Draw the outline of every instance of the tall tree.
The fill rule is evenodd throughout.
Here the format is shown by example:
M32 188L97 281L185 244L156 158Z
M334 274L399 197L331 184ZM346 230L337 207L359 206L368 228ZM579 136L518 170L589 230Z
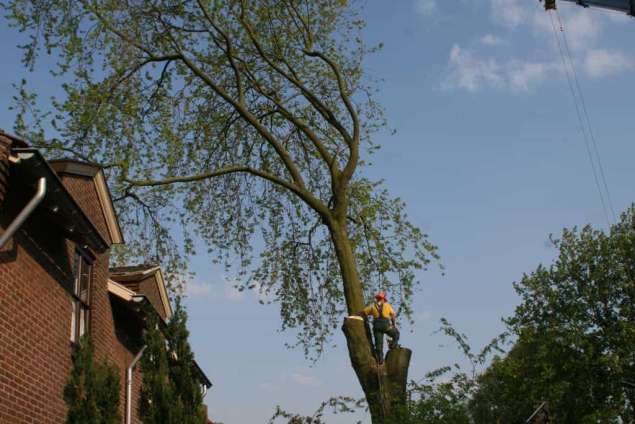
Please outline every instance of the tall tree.
M189 332L187 328L187 313L180 298L176 298L174 312L165 330L165 337L167 341L170 380L174 386L174 391L177 396L176 403L185 412L180 423L185 424L197 424L206 423L206 416L203 401L201 376L197 374L197 370L194 360L194 356L189 343Z
M140 368L143 376L141 389L140 412L141 421L145 424L157 424L161 423L172 424L179 423L182 416L182 411L175 402L177 395L170 377L167 343L160 327L160 320L154 311L148 311L146 321L146 327L144 335L144 343L146 347L140 361Z
M390 197L381 184L362 177L363 158L378 148L370 137L385 124L381 109L373 99L373 81L363 72L363 59L376 49L363 44L358 8L344 0L10 0L5 2L10 22L33 37L25 48L25 65L33 67L40 48L56 54L66 96L54 102L53 115L37 112L37 99L24 89L18 101L17 131L38 139L42 147L100 163L108 169L119 212L129 234L128 255L168 257L181 264L184 257L176 255L167 230L180 223L184 232L183 254L192 253L192 232L206 242L210 250L226 263L239 256L242 288L259 288L281 306L282 329L294 329L306 355L320 354L344 314L358 312L376 289L389 290L403 316L411 317L410 299L416 284L415 271L426 267L436 256L436 249L422 232L408 220L402 200ZM362 324L352 320L344 324L351 363L365 392L374 423L389 415L392 401L403 402L410 351L396 350L379 371ZM61 141L43 139L47 124L60 134ZM28 120L24 112L35 112Z
M94 359L94 350L88 336L84 336L74 347L72 356L73 366L64 390L64 399L68 407L66 424L116 424L120 423L119 406L120 384L118 372L114 365L103 362L96 363Z
M166 326L160 321L157 314L152 310L148 310L146 330L144 337L144 341L146 348L141 359L141 370L143 375L141 393L141 417L144 424L199 424L206 423L207 419L203 403L201 375L197 375L193 354L188 341L189 335L187 328L187 313L177 297L175 312Z
M635 207L631 206L607 233L588 226L563 230L562 235L551 242L559 254L550 266L541 265L514 285L522 301L511 318L506 319L507 333L498 338L478 355L473 355L465 338L444 322L443 332L455 338L472 365L484 365L489 352L499 350L499 342L510 336L514 344L506 355L495 357L484 372L466 373L455 367L448 367L429 374L429 383L413 387L414 400L411 405L409 418L431 423L460 422L489 423L509 423L524 422L546 400L550 419L559 423L618 423L635 421L635 354L632 347L635 341ZM438 383L438 377L453 369L457 370L451 379ZM544 417L537 413L536 422L543 422Z
M548 400L552 417L556 422L605 423L633 422L634 391L626 384L635 378L635 353L632 348L635 338L635 211L632 206L621 217L620 221L604 232L588 226L564 230L559 239L551 239L559 254L551 266L540 266L533 272L523 277L515 287L522 300L512 317L507 320L510 329L518 338L515 346L504 360L494 364L489 372L483 377L481 392L489 399L490 405L508 414L531 411L542 401ZM507 395L486 396L496 392L496 388L507 387ZM526 405L515 405L514 399L526 399Z

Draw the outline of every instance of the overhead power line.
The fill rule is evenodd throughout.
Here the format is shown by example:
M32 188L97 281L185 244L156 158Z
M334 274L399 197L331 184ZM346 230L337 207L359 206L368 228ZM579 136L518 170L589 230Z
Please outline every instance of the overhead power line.
M566 33L564 29L564 25L560 17L558 10L556 8L555 12L562 31L565 49L570 62L573 75L580 99L581 99L582 109L588 128L590 137L600 173L600 177L602 181L606 195L609 210L614 222L616 221L616 216L606 178L599 151L598 146L589 115L582 89L581 88L573 60Z
M547 12L549 16L561 59L563 64L563 68L572 97L585 146L591 167L595 184L599 195L605 217L609 228L611 225L611 215L614 221L616 217L612 204L605 175L601 161L597 144L592 127L591 122L579 81L566 36L564 25L556 9L555 12L560 26L560 30L557 29L553 16L554 11ZM562 32L562 37L558 34Z

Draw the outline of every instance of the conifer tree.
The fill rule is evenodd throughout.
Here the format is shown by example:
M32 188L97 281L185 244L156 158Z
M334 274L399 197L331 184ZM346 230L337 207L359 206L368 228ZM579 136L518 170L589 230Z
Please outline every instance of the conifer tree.
M146 350L141 360L141 368L143 375L143 383L141 393L141 416L144 424L202 424L206 419L200 387L201 381L195 374L193 354L188 341L189 333L186 327L187 314L178 298L174 314L166 326L162 330L159 319L155 313L148 311L147 326L145 337Z
M182 304L181 299L177 298L175 304L175 310L166 330L166 335L170 352L168 356L171 380L178 395L177 401L184 412L181 423L186 424L199 424L205 422L205 412L203 406L203 401L200 378L195 373L194 356L188 341L189 335L187 328L187 313Z
M140 414L144 424L157 424L161 423L170 424L176 423L177 413L174 401L176 397L170 380L166 344L165 339L159 326L159 320L155 313L149 312L147 316L147 323L144 341L146 349L141 359L141 370L143 375L141 393L141 401Z
M94 350L89 338L85 335L73 349L73 367L67 383L64 389L64 399L68 407L66 424L118 424L120 420L119 409L119 375L114 365L107 363L94 363Z

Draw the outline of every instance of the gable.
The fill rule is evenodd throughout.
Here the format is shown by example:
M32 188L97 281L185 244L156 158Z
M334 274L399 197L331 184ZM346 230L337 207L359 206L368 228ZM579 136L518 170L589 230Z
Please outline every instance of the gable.
M120 244L124 242L122 234L105 177L102 170L98 165L70 160L55 160L50 162L52 168L57 172L66 188L77 198L80 205L103 236L113 244Z
M172 315L172 311L168 296L166 287L160 267L148 265L142 265L140 266L131 266L114 268L110 270L110 279L116 282L134 292L145 296L160 316L165 320L169 319Z

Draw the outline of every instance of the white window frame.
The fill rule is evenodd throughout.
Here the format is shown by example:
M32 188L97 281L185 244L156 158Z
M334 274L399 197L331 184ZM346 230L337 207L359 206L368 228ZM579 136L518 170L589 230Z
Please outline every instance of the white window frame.
M73 289L71 303L71 324L70 339L72 343L77 343L84 334L88 333L90 326L90 303L92 280L92 263L90 259L79 250L75 250L73 269L74 274Z

